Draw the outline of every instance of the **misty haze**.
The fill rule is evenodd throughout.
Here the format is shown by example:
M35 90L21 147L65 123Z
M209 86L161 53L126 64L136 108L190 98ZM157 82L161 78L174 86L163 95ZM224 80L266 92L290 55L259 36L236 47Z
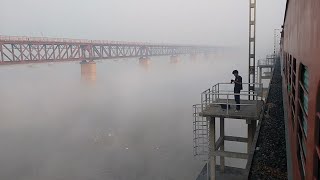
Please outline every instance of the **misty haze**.
M93 0L89 1L69 0L0 0L0 36L11 36L42 37L100 40L216 46L222 49L210 55L200 54L192 59L189 54L179 55L179 61L173 63L168 56L151 56L148 64L141 64L138 57L111 59L96 59L96 73L94 82L87 82L82 80L80 61L6 65L0 66L0 180L169 180L195 180L205 163L193 156L193 128L192 105L200 101L200 93L208 87L220 82L229 82L233 78L232 71L237 68L245 83L248 79L248 2L244 0L160 0ZM285 0L263 0L258 2L257 22L257 59L261 58L273 51L273 27L281 26ZM225 134L245 137L247 125L245 121L227 121ZM247 147L246 143L225 143L225 149L245 152ZM226 165L244 168L247 160L226 158Z

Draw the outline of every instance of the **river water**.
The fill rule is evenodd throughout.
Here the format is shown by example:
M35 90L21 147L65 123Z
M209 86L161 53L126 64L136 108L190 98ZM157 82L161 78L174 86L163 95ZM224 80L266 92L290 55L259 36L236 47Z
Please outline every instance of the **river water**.
M196 61L192 60L187 56L181 56L181 61L176 64L171 64L168 57L152 57L151 64L147 67L142 67L136 59L105 60L97 62L97 80L95 85L85 86L80 80L80 64L74 62L68 63L4 66L0 67L0 180L7 180L145 180L194 180L205 163L193 157L192 105L200 102L200 93L207 88L218 82L229 82L232 77L232 69L238 69L240 73L247 74L247 65L246 52L237 56L221 54L206 58L199 56ZM246 137L246 125L244 121L226 121L226 134ZM226 143L226 150L245 152L246 144L240 143ZM225 164L238 167L244 167L245 161L227 159ZM243 75L244 82L248 76Z

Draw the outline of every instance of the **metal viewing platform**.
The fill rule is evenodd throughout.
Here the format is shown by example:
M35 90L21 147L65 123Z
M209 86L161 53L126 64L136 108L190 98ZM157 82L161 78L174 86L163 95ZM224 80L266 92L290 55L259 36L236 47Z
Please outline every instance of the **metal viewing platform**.
M255 120L259 119L260 112L263 105L263 84L254 83L256 84L251 83L255 88L255 94L249 94L249 90L244 90L237 94L233 93L233 84L227 83L219 83L215 85L210 89L208 89L201 93L201 104L198 104L198 106L201 106L201 111L199 115L204 117L208 117L212 116L217 117L231 118L236 119ZM241 99L240 107L242 111L235 112L236 103L234 99L234 95L240 95ZM254 96L253 100L248 100L248 96ZM248 83L243 83L243 86L250 84Z
M226 180L230 179L234 180L239 179L246 179L249 173L251 161L247 160L253 157L252 143L256 133L257 122L260 120L263 113L264 101L263 85L260 83L243 83L244 88L253 86L255 90L253 94L251 90L245 89L238 94L233 93L233 88L234 84L228 83L219 83L201 93L201 104L197 104L193 106L194 110L194 155L202 157L207 163L197 180L211 180L222 179ZM248 136L246 137L227 136L225 133L225 120L245 120L248 125ZM225 151L224 147L225 141L229 141L247 143L247 153ZM245 169L233 167L229 167L225 165L225 157L242 159L246 159L248 162ZM220 136L216 138L216 118L220 119ZM234 95L240 95L240 104L235 104ZM220 156L220 165L216 165L216 158ZM240 105L240 111L236 113L236 105ZM217 167L220 171L215 172ZM251 100L249 100L249 95Z
M262 79L271 79L272 74L274 69L275 59L275 55L269 55L271 56L267 56L266 59L259 60L258 63L257 68L258 66L259 74L259 83L263 82L262 81Z

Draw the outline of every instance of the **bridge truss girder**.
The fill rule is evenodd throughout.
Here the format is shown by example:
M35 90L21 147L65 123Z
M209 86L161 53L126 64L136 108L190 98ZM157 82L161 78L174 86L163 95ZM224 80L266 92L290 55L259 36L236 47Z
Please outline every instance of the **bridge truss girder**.
M186 54L209 53L217 52L218 47L202 46L194 46L172 45L143 44L134 44L130 43L126 44L114 44L110 43L106 44L92 43L75 43L47 42L19 41L0 41L0 64L37 63L43 62L62 61L87 60L122 58L137 57L160 56L173 55Z

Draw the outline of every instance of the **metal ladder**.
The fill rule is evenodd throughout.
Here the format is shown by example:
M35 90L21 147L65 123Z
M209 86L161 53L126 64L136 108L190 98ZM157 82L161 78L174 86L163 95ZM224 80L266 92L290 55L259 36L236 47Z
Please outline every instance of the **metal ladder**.
M208 137L209 135L208 130L209 132L208 126L208 122L205 117L199 116L199 111L200 113L202 108L200 103L196 105L193 105L193 150L194 156L198 156L200 159L205 161L208 159L209 151L208 153L209 147L209 139Z

